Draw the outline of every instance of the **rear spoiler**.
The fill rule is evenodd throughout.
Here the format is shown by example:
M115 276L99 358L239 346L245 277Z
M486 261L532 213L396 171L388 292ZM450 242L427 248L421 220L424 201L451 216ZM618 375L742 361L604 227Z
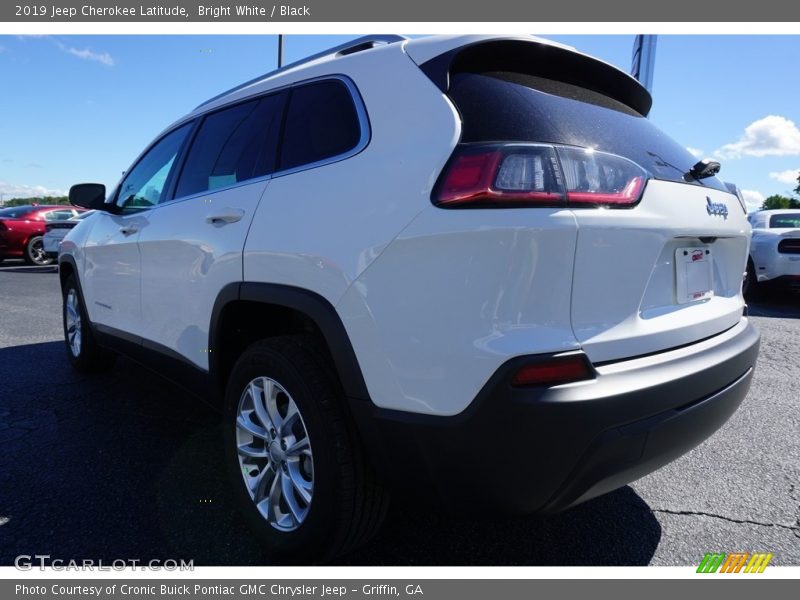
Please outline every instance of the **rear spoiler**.
M576 51L563 47L533 40L502 39L476 42L456 48L423 62L419 67L444 94L448 92L451 75L462 72L478 73L496 71L511 71L545 78L582 87L604 95L624 104L643 116L647 116L652 106L652 97L648 90L630 75L607 63Z

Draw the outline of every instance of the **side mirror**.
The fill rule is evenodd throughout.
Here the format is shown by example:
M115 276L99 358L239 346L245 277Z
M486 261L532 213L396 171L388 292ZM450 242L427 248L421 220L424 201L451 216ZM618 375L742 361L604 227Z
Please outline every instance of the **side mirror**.
M69 191L69 201L71 205L89 209L109 211L111 206L105 204L106 190L104 184L88 183L72 185Z

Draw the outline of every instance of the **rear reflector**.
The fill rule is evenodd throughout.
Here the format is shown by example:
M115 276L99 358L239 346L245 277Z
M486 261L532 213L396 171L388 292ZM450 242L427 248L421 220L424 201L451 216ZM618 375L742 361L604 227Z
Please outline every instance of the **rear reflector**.
M516 387L540 385L552 385L561 384L594 378L594 374L584 354L575 354L559 357L555 357L521 367L512 378L512 385Z
M504 144L500 145L463 145L459 147L443 173L434 195L434 203L441 207L475 208L484 207L546 206L582 205L620 207L634 205L640 198L648 176L646 171L628 159L591 149L537 144Z

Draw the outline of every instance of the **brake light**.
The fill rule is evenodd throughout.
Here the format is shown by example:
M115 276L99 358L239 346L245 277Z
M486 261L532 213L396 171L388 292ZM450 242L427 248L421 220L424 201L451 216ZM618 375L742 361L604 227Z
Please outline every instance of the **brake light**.
M584 354L572 354L563 356L553 357L542 361L538 361L521 367L515 374L512 380L512 386L519 387L541 385L556 385L594 378L593 372Z
M597 206L628 207L638 202L648 178L647 172L632 161L616 155L584 148L535 144L506 144L489 146L460 145L443 173L434 195L434 202L437 206L466 208L532 206Z

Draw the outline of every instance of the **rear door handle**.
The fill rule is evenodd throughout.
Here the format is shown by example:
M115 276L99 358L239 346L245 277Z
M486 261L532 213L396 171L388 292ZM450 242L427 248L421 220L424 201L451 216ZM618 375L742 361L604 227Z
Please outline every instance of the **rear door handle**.
M237 208L226 207L215 210L206 216L206 222L210 224L216 224L233 223L241 220L245 213L245 211Z
M138 226L132 225L128 225L119 228L119 232L127 236L135 233L139 230Z

